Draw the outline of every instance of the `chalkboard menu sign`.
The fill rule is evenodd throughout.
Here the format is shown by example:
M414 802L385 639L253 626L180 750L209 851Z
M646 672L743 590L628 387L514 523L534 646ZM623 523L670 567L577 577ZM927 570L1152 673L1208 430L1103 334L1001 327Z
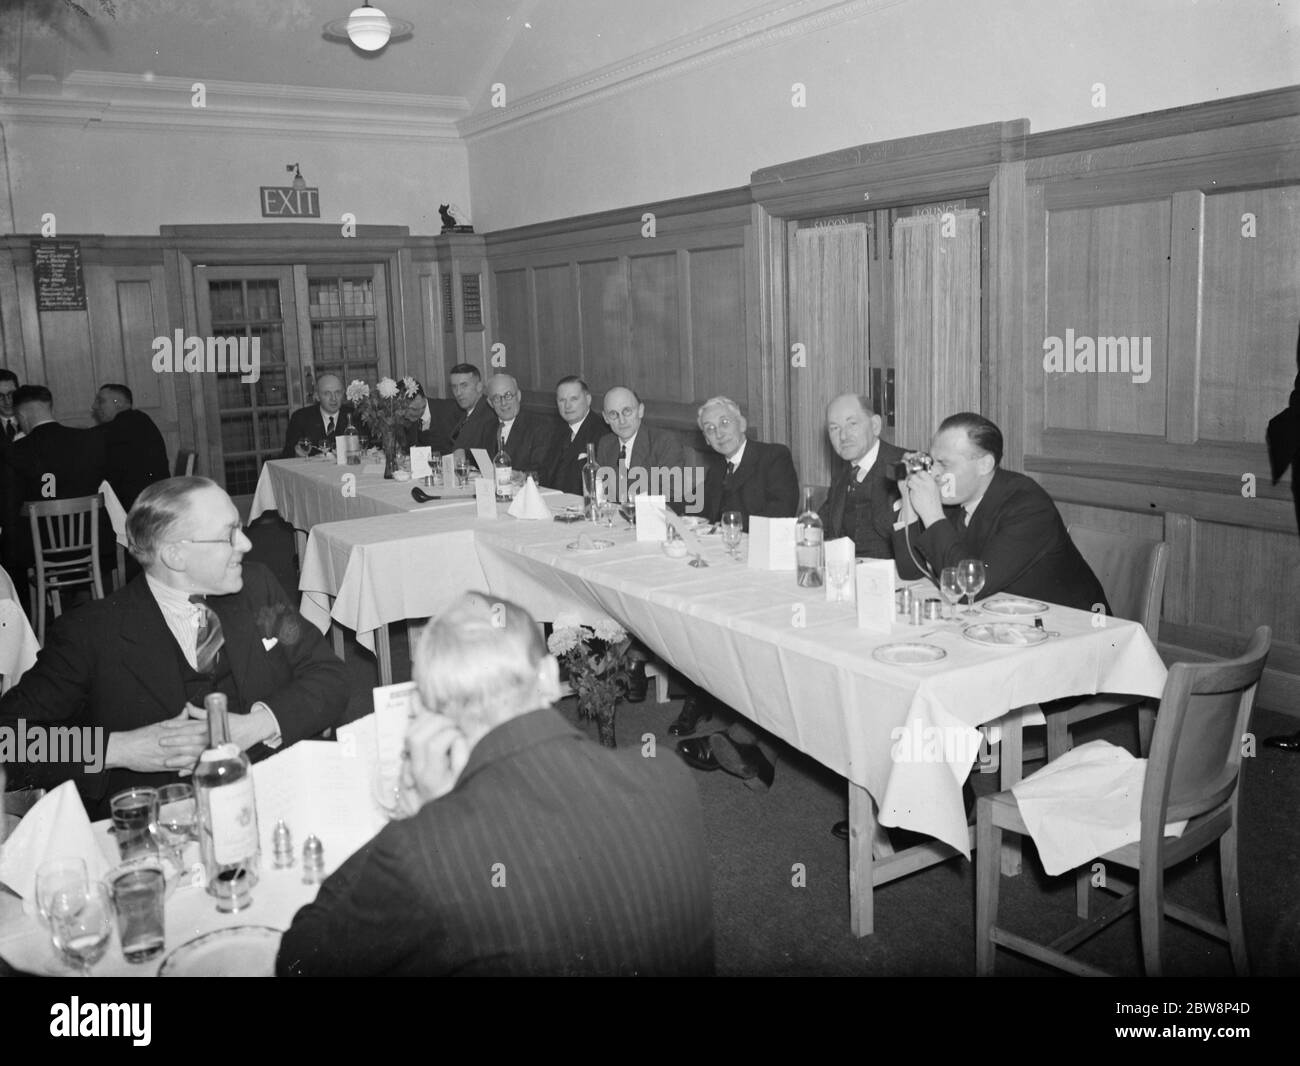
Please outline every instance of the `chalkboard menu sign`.
M80 244L75 241L49 241L32 241L36 295L38 311L66 311L83 310L87 308Z

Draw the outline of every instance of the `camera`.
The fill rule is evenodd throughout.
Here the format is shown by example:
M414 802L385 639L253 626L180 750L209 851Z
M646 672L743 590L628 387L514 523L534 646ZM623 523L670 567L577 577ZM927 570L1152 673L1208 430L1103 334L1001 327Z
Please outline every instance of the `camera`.
M927 453L919 452L892 465L887 472L889 479L896 481L905 481L910 474L925 471L930 471L934 463L933 457Z

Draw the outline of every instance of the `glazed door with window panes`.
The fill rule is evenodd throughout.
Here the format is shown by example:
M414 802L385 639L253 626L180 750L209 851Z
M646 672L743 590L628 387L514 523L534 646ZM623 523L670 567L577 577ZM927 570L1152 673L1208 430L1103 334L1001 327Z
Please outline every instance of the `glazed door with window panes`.
M358 378L372 385L382 376L390 374L387 298L383 267L376 265L332 266L307 266L300 276L300 331L308 341L302 380L308 403L314 390L315 378L327 373L338 374L345 387Z

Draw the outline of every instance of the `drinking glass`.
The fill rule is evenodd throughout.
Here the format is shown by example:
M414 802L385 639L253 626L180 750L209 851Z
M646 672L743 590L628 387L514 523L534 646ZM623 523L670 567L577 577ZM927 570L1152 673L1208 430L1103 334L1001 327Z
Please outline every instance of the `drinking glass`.
M159 795L157 789L146 787L135 787L116 794L110 799L110 812L121 858L125 860L144 855L157 855L158 843L156 838L159 804Z
M964 591L969 597L968 609L961 613L966 617L974 617L978 615L978 611L973 607L974 598L983 587L986 581L986 571L985 564L979 559L967 559L959 562L958 567L958 574Z
M165 876L161 867L152 863L139 863L120 870L110 876L111 893L123 956L128 963L136 964L155 958L165 949L165 935L164 907L166 892Z
M430 487L439 486L443 485L442 455L436 451L432 451L429 458L430 470L430 477L429 481Z
M113 906L107 889L101 882L95 882L89 885L56 893L53 898L50 918L52 942L69 964L76 966L82 976L89 977L91 967L103 957L110 941L113 925Z
M457 482L457 487L466 487L469 483L469 464L466 458L463 454L458 454L456 458L455 467Z
M85 862L79 858L60 858L45 862L38 868L34 884L38 914L43 925L50 926L52 904L57 894L71 892L84 892L89 884Z
M956 607L965 592L957 567L947 567L942 570L940 575L939 590L949 607L948 615L950 620L956 621Z
M157 826L160 842L171 850L177 869L184 869L184 848L189 841L198 841L195 793L191 785L182 783L164 785L158 789L158 809Z
M739 561L738 549L742 539L743 531L743 515L737 511L729 511L722 514L720 522L721 535L729 556L734 560Z
M618 504L611 502L602 502L597 509L597 524L607 529L612 529L615 517L619 510Z

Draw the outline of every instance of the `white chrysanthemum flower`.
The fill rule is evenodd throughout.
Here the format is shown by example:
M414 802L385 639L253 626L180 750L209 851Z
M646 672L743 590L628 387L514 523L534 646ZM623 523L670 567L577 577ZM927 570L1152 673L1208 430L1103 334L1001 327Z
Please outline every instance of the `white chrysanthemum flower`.
M418 383L412 376L405 376L402 380L405 398L412 399L417 395Z
M391 378L385 377L380 379L377 385L377 391L380 398L389 399L396 397L398 393L398 384Z
M577 613L573 612L559 612L553 620L553 629L557 631L563 629L577 629L581 627L581 619Z
M346 388L346 396L349 402L356 403L370 395L370 386L365 382L361 380L355 380Z
M561 655L573 650L580 644L580 631L573 628L556 628L552 633L547 642L548 650L554 655Z
M619 624L611 619L602 619L592 626L595 637L608 643L617 643L626 638L626 632Z

